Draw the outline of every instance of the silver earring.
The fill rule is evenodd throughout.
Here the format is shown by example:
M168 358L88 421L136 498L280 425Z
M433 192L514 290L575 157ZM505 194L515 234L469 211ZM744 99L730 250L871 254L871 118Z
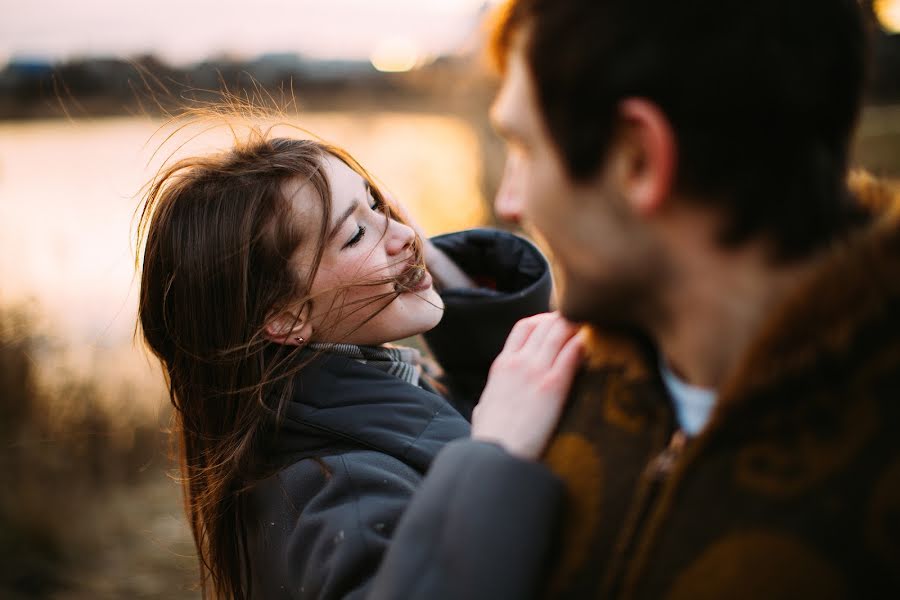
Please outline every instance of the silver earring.
M304 342L304 338L300 336L296 336L295 339L297 343L302 343Z

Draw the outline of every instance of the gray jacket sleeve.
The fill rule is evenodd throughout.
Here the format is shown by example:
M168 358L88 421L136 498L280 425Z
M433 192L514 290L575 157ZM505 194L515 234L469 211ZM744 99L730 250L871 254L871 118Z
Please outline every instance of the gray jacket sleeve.
M275 501L261 508L255 534L265 537L267 547L286 550L268 555L267 563L258 565L255 586L264 598L397 600L486 599L525 599L539 595L542 571L555 528L563 488L558 479L540 464L518 460L493 444L462 440L447 445L437 456L425 478L392 457L373 452L352 453L323 459L327 472L312 460L302 460L268 483L281 488L264 490L264 498L290 498L292 502Z
M369 598L385 600L399 598L438 600L443 599L525 599L539 596L548 553L556 532L556 516L563 494L561 482L542 465L514 458L496 445L468 440L450 443L440 454L401 519L372 587Z

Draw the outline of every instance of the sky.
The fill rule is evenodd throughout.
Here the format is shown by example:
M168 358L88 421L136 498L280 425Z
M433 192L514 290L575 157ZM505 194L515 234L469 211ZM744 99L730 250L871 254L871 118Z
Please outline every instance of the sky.
M72 56L109 55L131 55L152 52L171 62L185 63L225 53L243 57L253 57L266 52L296 52L318 58L367 59L379 45L402 43L415 46L424 56L453 52L468 39L477 26L479 10L484 4L497 4L496 0L254 0L239 2L232 0L0 0L0 64L13 57L60 59Z
M56 59L77 56L155 54L177 65L223 54L249 59L267 52L296 52L316 58L369 59L379 46L415 48L422 57L453 52L473 35L481 6L498 4L500 0L245 0L241 2L234 0L0 0L0 66L12 57ZM876 8L886 29L900 31L900 0L875 0Z

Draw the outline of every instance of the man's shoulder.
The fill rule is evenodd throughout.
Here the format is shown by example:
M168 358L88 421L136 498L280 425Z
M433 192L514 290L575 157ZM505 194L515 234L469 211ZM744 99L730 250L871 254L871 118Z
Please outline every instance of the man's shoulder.
M631 334L606 330L587 325L584 330L585 339L585 374L617 372L626 380L635 381L649 378L655 373L654 352L649 343L636 334Z
M652 429L668 429L671 425L671 411L659 376L656 351L648 341L639 335L586 327L585 364L573 381L568 403L559 427L559 435L576 434L598 442L608 428L643 437Z

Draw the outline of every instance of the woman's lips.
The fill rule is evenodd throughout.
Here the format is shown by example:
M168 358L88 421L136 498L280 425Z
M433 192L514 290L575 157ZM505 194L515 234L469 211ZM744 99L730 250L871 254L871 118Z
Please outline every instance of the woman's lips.
M395 289L402 293L420 292L429 289L433 283L432 275L423 267L414 267L411 271L408 276L404 277L402 281L395 284Z
M432 277L428 271L424 268L420 270L421 275L418 276L417 280L413 281L410 287L410 292L419 292L427 290L431 287L433 282Z

